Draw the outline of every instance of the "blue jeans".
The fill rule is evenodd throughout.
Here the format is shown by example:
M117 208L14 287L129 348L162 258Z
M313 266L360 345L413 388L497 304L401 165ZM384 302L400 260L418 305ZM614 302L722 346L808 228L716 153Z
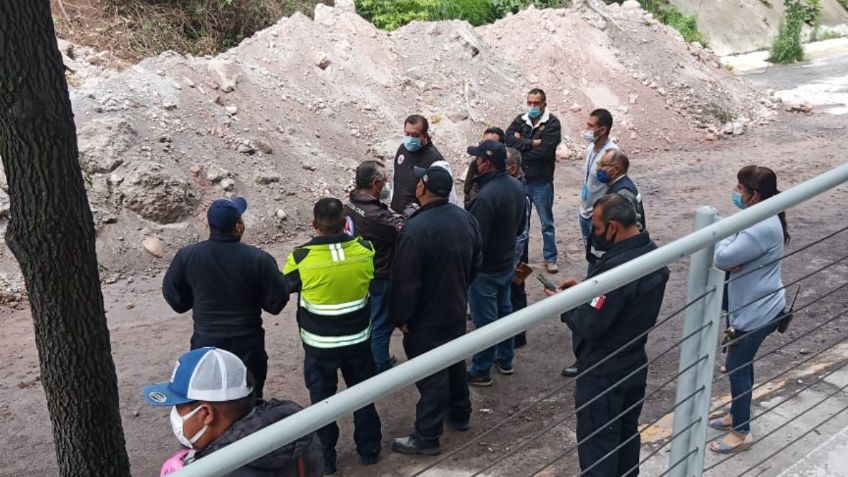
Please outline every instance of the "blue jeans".
M733 431L741 433L746 433L750 431L752 390L754 382L754 370L752 361L765 338L778 328L779 320L774 320L771 324L761 329L746 334L731 346L727 352L725 365L728 374L731 390L731 395L733 399L730 412L733 423Z
M469 302L475 327L481 328L512 312L511 297L511 286L514 270L510 269L504 272L489 274L479 273L469 286ZM474 377L489 377L492 365L495 360L504 368L511 368L514 355L514 339L510 338L474 355L469 372Z
M554 263L557 261L557 253L555 232L555 228L552 209L554 197L554 190L552 182L527 182L525 185L525 191L533 204L540 220L543 239L543 254L545 262Z
M374 278L369 287L371 311L371 348L377 374L392 367L389 351L389 344L393 329L388 313L390 286L391 282L387 279L378 278Z

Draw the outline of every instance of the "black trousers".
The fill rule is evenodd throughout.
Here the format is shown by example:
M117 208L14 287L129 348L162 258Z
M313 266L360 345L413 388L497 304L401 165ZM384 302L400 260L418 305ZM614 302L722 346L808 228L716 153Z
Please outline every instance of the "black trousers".
M452 421L459 423L468 423L471 413L471 406L466 371L466 364L464 360L415 383L421 397L416 406L416 416L413 437L426 447L436 447L443 432L443 424L446 417ZM407 357L411 359L464 334L464 319L460 318L460 327L452 332L435 334L425 330L412 331L404 336L403 344Z
M526 281L518 285L511 283L511 301L513 313L521 309L526 308L527 304L527 295L525 289ZM515 336L515 342L516 346L526 344L526 331L524 331Z
M370 351L361 355L348 357L336 358L319 357L307 350L305 353L304 372L305 383L309 391L311 403L315 404L336 394L338 383L338 373L340 369L347 387L351 387L375 375L374 363ZM363 457L377 456L381 449L381 423L374 404L369 405L354 412L354 439L358 454ZM339 428L334 422L316 431L323 445L325 462L335 462L336 454L335 448L339 437Z
M232 353L239 357L253 377L255 381L254 389L257 398L262 398L265 383L267 375L267 365L268 357L264 345L264 335L235 338L225 338L193 335L191 339L191 350L203 347L214 347L223 349Z
M577 413L577 428L576 433L578 442L587 441L577 447L580 467L583 472L595 465L590 471L580 475L586 477L636 477L639 473L638 466L640 455L640 440L638 428L638 420L642 407L640 400L644 398L647 375L647 369L643 369ZM599 395L629 374L628 372L601 376L589 376L578 378L575 391L575 407L578 409ZM610 421L632 406L634 407L621 417L611 422ZM624 445L608 457L602 458L626 441ZM599 429L603 430L586 441L586 438Z

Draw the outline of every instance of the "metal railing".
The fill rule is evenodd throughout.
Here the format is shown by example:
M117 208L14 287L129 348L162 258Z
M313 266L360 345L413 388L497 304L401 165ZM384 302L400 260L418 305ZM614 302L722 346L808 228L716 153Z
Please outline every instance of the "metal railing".
M844 164L765 201L717 222L715 209L703 206L696 211L696 231L656 250L583 282L563 292L534 304L395 367L263 429L196 461L173 475L177 477L219 476L224 475L385 396L547 320L690 255L689 282L686 306L654 326L652 330L685 311L683 339L678 343L681 348L678 385L669 469L674 475L701 476L714 362L716 354L723 280L723 273L712 267L712 250L716 242L848 181L848 164ZM414 475L421 474L465 447L461 447ZM564 385L549 392L549 397L562 389Z

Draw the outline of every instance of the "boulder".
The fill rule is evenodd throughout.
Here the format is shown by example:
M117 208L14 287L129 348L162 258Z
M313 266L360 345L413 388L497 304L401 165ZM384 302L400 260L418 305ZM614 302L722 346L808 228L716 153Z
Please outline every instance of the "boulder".
M157 238L150 237L143 240L142 244L145 250L149 253L155 257L160 258L165 255L165 248L161 241ZM131 308L128 304L128 309L132 309Z
M175 223L186 217L192 212L197 201L194 191L187 182L174 178L169 174L159 171L145 170L141 169L135 172L121 184L121 190L125 197L125 206L143 218L151 221L164 224Z
M207 67L208 73L213 81L217 84L221 91L230 92L235 90L241 73L239 67L233 62L225 60L209 60Z
M119 117L97 118L87 122L78 132L79 158L82 169L89 174L102 173L110 173L123 163L126 152L138 143L138 135L126 117L118 116Z

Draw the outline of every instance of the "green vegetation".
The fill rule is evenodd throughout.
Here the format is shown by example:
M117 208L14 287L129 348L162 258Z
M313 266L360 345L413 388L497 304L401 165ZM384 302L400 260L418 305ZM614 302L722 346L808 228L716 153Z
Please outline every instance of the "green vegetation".
M678 8L667 0L638 0L643 9L651 13L655 19L662 23L670 26L679 32L687 43L699 42L703 45L707 44L706 39L697 28L697 17L692 15L686 15ZM623 0L612 0L616 3L622 3ZM611 4L610 0L606 1Z
M779 32L772 46L769 61L782 64L798 62L804 60L804 55L801 37L801 32L803 24L810 24L816 30L818 25L821 7L820 0L784 0L786 10L784 18L781 23Z
M566 0L356 0L357 13L370 21L380 29L391 31L413 21L431 21L456 19L465 20L476 26L493 22L509 13L514 13L530 5L534 5L539 8L558 7L565 5Z
M838 0L839 4L844 8L847 10L848 10L848 0Z

